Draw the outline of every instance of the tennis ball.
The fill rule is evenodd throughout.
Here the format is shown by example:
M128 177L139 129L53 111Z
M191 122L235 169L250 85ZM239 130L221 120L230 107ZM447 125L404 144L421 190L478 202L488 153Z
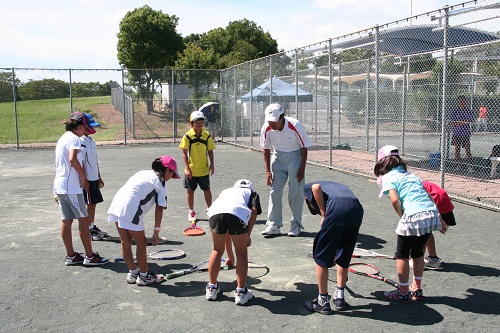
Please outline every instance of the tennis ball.
M54 195L54 200L58 205L59 201L58 195Z

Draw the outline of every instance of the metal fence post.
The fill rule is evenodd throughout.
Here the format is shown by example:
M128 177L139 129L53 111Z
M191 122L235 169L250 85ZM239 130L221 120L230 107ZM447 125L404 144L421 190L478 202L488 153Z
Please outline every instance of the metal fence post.
M440 161L440 185L443 189L445 186L445 141L447 145L449 140L444 140L447 134L446 117L446 108L447 86L448 82L447 78L448 56L448 36L449 14L449 7L445 5L444 10L443 43L443 67L442 90L442 96L441 119L441 126L440 149L441 158Z
M329 82L328 103L329 133L329 165L332 166L333 164L333 155L332 157L333 151L332 152L333 144L333 60L332 58L333 54L332 45L332 41L330 38L329 43L329 51L328 64Z
M127 122L126 118L125 93L125 85L124 70L122 67L122 108L123 118L124 138L124 145L128 144L127 143L126 141L127 133Z
M295 95L296 113L296 117L298 120L303 122L303 119L299 119L299 108L298 87L298 69L299 71L298 62L298 50L296 49L294 50L295 56L295 79L294 77L295 83Z
M70 97L70 114L74 113L73 112L73 108L72 91L72 71L70 67L69 69L69 90L70 94L69 99Z
M378 24L375 28L375 36L374 34L375 42L375 81L374 102L374 106L375 128L375 148L374 155L375 161L377 161L377 157L379 145L379 129L378 108L379 86L380 82L379 81L379 56L380 58L379 49L379 28Z
M338 123L337 127L338 131L338 143L340 146L341 142L341 94L342 90L341 89L342 61L340 60L339 59L338 68L338 87L337 91L338 95Z
M16 96L17 94L15 82L15 71L13 66L12 69L12 77L13 95L14 115L15 119L15 123L16 143L16 149L18 150L20 149L19 134L18 122L17 107L17 100Z
M171 81L172 81L169 93L169 100L171 101L172 105L172 112L173 132L173 141L176 142L177 134L177 122L176 103L175 92L174 88L175 84L175 69L172 69L171 76Z

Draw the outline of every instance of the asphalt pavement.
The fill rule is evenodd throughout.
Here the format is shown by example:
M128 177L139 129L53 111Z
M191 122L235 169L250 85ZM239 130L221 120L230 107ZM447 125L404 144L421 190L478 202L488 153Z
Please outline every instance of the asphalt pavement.
M126 266L122 263L110 263L102 267L64 266L65 251L60 236L60 208L53 202L54 149L0 150L0 221L2 228L0 235L0 269L3 273L0 302L0 332L124 332L128 331L183 332L211 331L218 332L295 332L340 330L346 332L394 332L411 330L415 332L498 332L500 308L500 270L498 232L499 213L454 201L457 224L446 235L436 234L437 250L444 263L440 269L426 270L423 279L424 301L407 304L391 303L384 298L383 291L392 289L388 284L364 277L350 274L345 297L350 309L329 316L307 312L302 303L317 296L314 263L310 256L314 237L319 227L319 219L304 209L303 222L306 228L297 238L288 237L290 213L284 196L284 223L281 236L266 238L261 235L266 220L269 192L266 183L262 153L217 142L215 153L215 173L211 178L213 199L224 189L233 185L237 179L246 178L252 181L261 198L263 214L258 217L249 251L250 260L267 264L267 269L257 268L249 269L248 286L256 297L243 307L234 304L235 270L220 272L221 293L217 301L209 302L204 298L208 273L193 273L153 286L140 287L126 283ZM398 219L387 198L378 198L378 187L372 179L361 176L341 173L316 165L307 165L306 181L331 180L347 184L359 198L366 211L357 246L388 254L394 253L396 240L395 230ZM105 201L97 206L96 225L112 235L117 235L114 225L107 223L107 210L114 195L132 174L140 170L149 169L154 158L161 155L173 155L181 165L181 153L176 144L98 146L101 173L105 183L103 190ZM164 274L188 267L208 258L211 250L211 238L206 220L198 223L208 234L198 237L186 237L181 232L188 226L185 193L181 180L170 180L167 185L169 195L161 235L169 240L165 244L147 249L179 248L186 252L186 257L175 261L150 261L150 268ZM397 281L395 261L380 259L352 259L375 264L384 276ZM92 245L100 254L109 258L120 255L120 243L96 240ZM202 192L198 189L195 194L195 208L203 218L205 207ZM147 234L153 233L154 214L152 210L146 217ZM83 250L77 234L76 221L73 227L74 243L77 251ZM333 292L334 282L330 282L329 291ZM335 271L331 270L331 280L335 278Z

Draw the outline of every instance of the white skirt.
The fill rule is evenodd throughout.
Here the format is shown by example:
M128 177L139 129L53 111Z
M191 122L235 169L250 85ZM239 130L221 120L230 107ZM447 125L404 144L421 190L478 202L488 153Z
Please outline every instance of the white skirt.
M108 214L108 222L116 223L117 221L119 228L135 231L144 231L145 229L143 219L144 214L139 217L139 222L138 224L134 224L130 222L124 217L120 217L113 214Z
M409 216L403 215L398 224L396 231L397 234L403 236L421 236L428 233L442 229L439 214L437 210L431 210L417 213Z

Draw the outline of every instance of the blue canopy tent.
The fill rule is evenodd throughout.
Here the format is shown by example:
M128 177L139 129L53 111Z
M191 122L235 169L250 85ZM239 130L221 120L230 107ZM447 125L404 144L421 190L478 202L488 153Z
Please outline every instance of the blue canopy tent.
M272 92L272 102L284 103L285 102L312 102L314 98L312 94L300 88L296 89L296 86L286 82L274 76L273 78L267 81L243 96L241 96L241 103L253 102L269 102L271 94Z

